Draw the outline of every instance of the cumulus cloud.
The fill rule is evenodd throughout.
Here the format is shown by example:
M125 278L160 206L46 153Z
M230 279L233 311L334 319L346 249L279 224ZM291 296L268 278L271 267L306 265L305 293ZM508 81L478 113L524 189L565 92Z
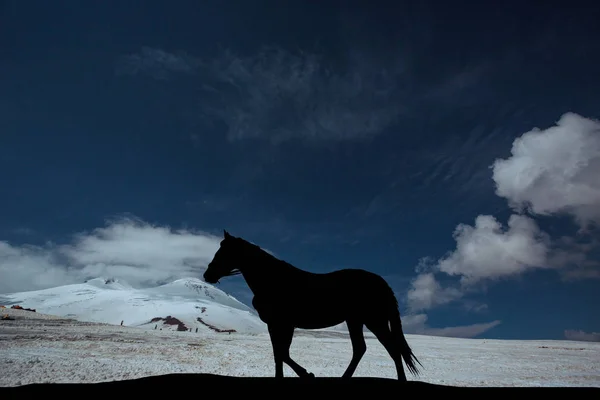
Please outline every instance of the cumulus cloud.
M500 324L502 322L498 320L485 323L481 323L469 325L439 328L433 328L428 326L427 323L428 318L426 314L414 314L410 315L407 315L402 318L404 332L410 334L416 334L451 337L466 338L472 338L478 336Z
M120 278L135 286L152 285L183 277L201 277L208 263L214 255L222 238L205 233L156 226L134 219L121 219L112 221L104 227L76 235L71 243L59 245L51 243L45 246L16 246L0 241L0 293L14 292L46 288L64 284L79 283L88 278L101 276Z
M531 270L552 267L547 261L550 247L549 237L540 230L536 223L528 217L520 215L511 215L507 227L503 227L493 216L481 215L476 218L473 226L466 224L459 224L454 233L456 248L435 262L429 258L420 262L416 269L418 275L412 282L406 298L409 310L413 312L430 309L462 298L467 291L472 290L472 286L481 282L519 275ZM460 284L455 287L442 287L435 277L435 272L460 278ZM481 304L475 308L482 308Z
M493 216L481 215L476 218L474 226L459 224L454 233L454 238L456 242L456 249L438 262L438 270L452 276L460 276L463 284L470 284L485 279L493 279L522 273L529 269L546 267L546 257L548 253L549 239L538 227L532 219L521 215L511 215L508 221L508 229L504 229L501 225Z
M590 333L579 330L565 330L564 335L567 340L582 341L596 342L600 342L600 333L596 332L592 332Z
M556 125L544 130L534 129L514 140L510 158L496 160L492 166L493 172L492 177L496 185L496 193L507 200L516 213L510 216L505 227L492 215L480 215L476 217L474 225L458 224L453 235L457 247L438 260L427 257L416 267L417 276L412 282L406 298L410 312L415 312L430 309L462 298L479 283L517 276L536 269L559 269L564 279L600 278L599 262L590 255L599 248L597 239L587 234L592 231L591 225L600 222L600 122L567 112L559 120ZM570 214L581 228L577 237L552 238L540 229L533 218L537 215L550 215ZM436 274L459 278L459 282L453 286L442 287L436 278Z
M442 288L433 273L423 273L425 274L420 274L411 282L410 289L407 294L407 300L410 312L417 312L423 310L429 309L435 306L443 305L462 297L462 293L457 288Z
M585 118L574 113L565 113L555 125L544 130L536 128L516 139L513 144L510 158L497 160L493 165L493 179L496 184L496 194L507 199L512 207L518 211L527 210L535 214L546 215L565 213L572 215L583 226L600 222L600 159L600 122L592 119Z

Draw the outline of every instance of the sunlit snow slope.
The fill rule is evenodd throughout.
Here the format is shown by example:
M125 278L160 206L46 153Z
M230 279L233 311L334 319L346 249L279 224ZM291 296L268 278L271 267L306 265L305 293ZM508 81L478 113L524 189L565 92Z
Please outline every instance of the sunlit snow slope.
M253 310L226 293L209 284L194 278L180 279L170 283L152 288L136 289L122 281L96 278L81 284L67 285L43 290L0 295L5 305L16 304L26 308L33 308L39 312L72 318L82 321L99 322L119 325L123 320L123 325L141 327L151 329L187 329L202 331L219 331L234 330L241 333L256 333L265 332L265 326ZM165 324L165 318L169 316L177 320L170 320L174 325ZM157 318L164 319L152 321Z

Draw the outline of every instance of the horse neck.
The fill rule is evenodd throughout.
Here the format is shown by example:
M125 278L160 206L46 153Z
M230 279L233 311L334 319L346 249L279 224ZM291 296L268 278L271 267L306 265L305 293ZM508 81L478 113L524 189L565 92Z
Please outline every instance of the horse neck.
M302 271L286 262L278 259L270 254L261 249L252 249L247 258L247 264L243 267L240 270L247 284L255 295L267 291L272 290L280 279L287 280L288 278L283 276L297 273Z

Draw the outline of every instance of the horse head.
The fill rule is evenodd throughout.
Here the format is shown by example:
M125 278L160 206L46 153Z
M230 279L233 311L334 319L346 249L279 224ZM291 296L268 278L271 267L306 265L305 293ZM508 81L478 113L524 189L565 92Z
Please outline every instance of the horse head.
M218 283L222 277L236 275L242 273L239 269L243 260L239 239L231 235L224 229L224 238L221 242L219 247L203 276L205 282L212 284Z

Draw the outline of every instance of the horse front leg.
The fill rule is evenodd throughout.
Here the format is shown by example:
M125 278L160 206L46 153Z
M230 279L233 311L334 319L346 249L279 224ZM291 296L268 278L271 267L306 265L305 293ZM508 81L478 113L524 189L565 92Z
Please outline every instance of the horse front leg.
M310 373L290 358L289 351L293 337L294 328L290 326L284 326L272 324L268 324L268 328L272 343L275 363L275 378L283 378L283 363L285 362L300 378L314 378L314 374Z
M281 346L282 339L280 330L275 328L272 324L268 324L268 330L270 335L273 351L275 366L275 378L283 378L283 359L282 355Z

